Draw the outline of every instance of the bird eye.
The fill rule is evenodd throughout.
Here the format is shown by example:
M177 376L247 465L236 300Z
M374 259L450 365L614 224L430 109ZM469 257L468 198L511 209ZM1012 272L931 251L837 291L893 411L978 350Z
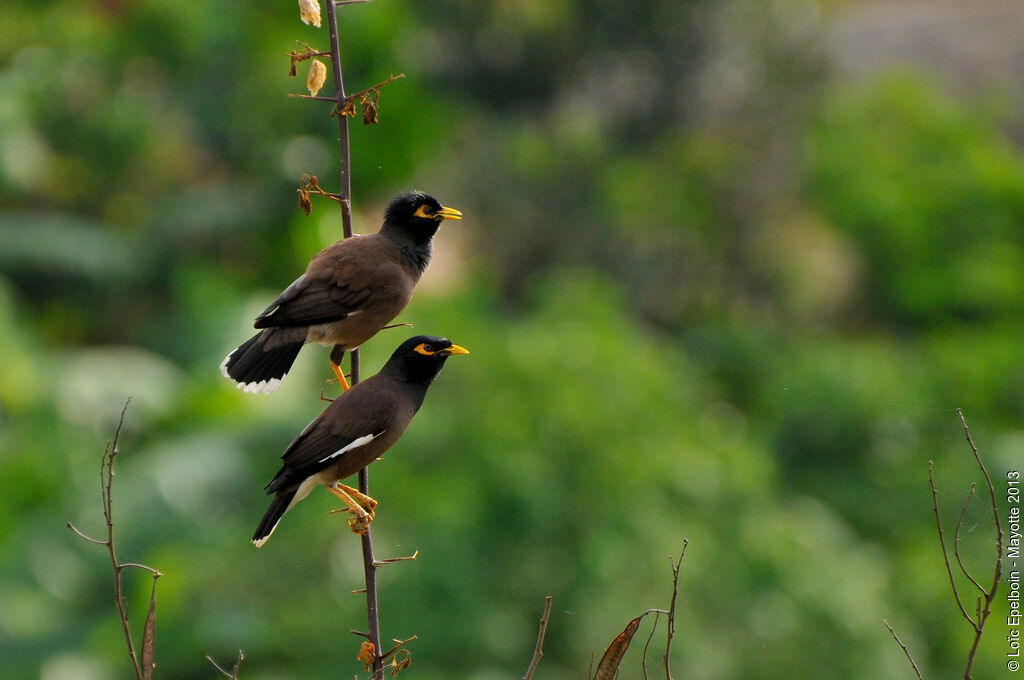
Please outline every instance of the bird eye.
M422 355L429 356L433 356L436 352L433 347L433 346L427 343L421 343L415 347L413 351Z
M422 204L415 212L414 215L415 217L424 218L430 218L433 216L431 212L430 206L426 204Z

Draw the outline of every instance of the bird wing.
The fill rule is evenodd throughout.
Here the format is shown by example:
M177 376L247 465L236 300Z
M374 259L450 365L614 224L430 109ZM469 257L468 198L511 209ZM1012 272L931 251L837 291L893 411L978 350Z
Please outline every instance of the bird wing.
M305 273L288 286L255 320L255 328L290 326L307 326L338 321L358 312L373 301L375 297L388 294L396 285L396 278L401 276L401 267L389 257L388 245L375 234L352 238L333 244L316 255L311 261Z
M305 273L290 285L262 312L257 316L254 324L255 328L291 326L308 326L341 320L360 309L370 297L371 291L365 288L354 288L347 285L336 285L333 281L313 280Z
M266 488L268 494L294 483L298 483L356 453L365 446L387 432L391 423L389 416L394 412L394 400L391 392L359 389L368 386L371 378L338 397L324 412L310 423L288 447L282 456L283 464L282 468Z

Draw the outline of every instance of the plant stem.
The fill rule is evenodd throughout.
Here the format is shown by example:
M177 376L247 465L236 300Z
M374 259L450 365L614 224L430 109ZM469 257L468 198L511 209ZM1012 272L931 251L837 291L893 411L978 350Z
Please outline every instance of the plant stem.
M380 631L376 579L376 568L371 533L368 529L361 537L361 543L364 566L365 587L369 640L374 646L373 678L383 677L383 660L381 656ZM337 115L339 136L340 162L339 204L341 208L343 237L348 238L353 236L351 206L351 161L348 116ZM343 78L336 7L333 0L327 0L326 5L331 48L331 59L338 111L342 107L346 98ZM350 384L354 387L360 380L359 350L350 351ZM369 495L368 475L365 468L358 473L358 487L363 494Z
M351 212L351 165L348 120L346 116L337 116L339 132L340 162L340 186L339 191L342 214L342 225L344 239L353 236ZM344 89L336 9L333 2L327 2L328 25L330 36L332 69L338 106L341 107L346 97ZM357 380L354 375L353 381Z

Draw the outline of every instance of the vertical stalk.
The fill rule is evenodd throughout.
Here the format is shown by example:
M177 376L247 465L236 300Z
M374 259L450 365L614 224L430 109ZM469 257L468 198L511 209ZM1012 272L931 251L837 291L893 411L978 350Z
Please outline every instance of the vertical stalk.
M342 212L342 226L344 239L353 236L351 208L351 162L348 117L340 113L346 97L343 79L336 6L334 0L325 0L330 38L332 70L337 102L336 117L338 122L340 157L340 172L339 201ZM376 578L376 568L371 533L369 529L361 537L364 572L369 641L374 645L373 678L383 678ZM350 351L350 384L354 386L360 379L359 349ZM366 467L358 473L358 487L363 494L369 495L369 484L367 471Z
M348 117L340 114L340 110L344 103L345 98L336 10L334 0L326 0L331 50L331 57L333 77L336 93L337 105L336 116L339 129L340 163L340 174L339 201L342 211L342 225L344 239L353 236L351 212L351 166Z

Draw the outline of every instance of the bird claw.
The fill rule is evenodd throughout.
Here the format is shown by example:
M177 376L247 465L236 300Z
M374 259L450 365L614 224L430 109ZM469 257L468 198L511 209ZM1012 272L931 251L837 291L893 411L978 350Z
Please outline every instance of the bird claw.
M329 511L330 514L334 514L346 512L354 516L348 518L347 523L352 532L363 536L368 530L370 525L375 518L375 514L372 510L368 511L362 507L352 507L340 508Z
M363 535L368 531L370 523L375 519L375 509L378 504L376 500L351 487L339 483L327 488L335 495L344 502L347 507L330 511L331 514L346 512L354 515L348 519L348 525L355 534Z
M373 516L367 513L366 513L349 518L347 524L352 532L358 535L362 535L366 534L373 519Z

